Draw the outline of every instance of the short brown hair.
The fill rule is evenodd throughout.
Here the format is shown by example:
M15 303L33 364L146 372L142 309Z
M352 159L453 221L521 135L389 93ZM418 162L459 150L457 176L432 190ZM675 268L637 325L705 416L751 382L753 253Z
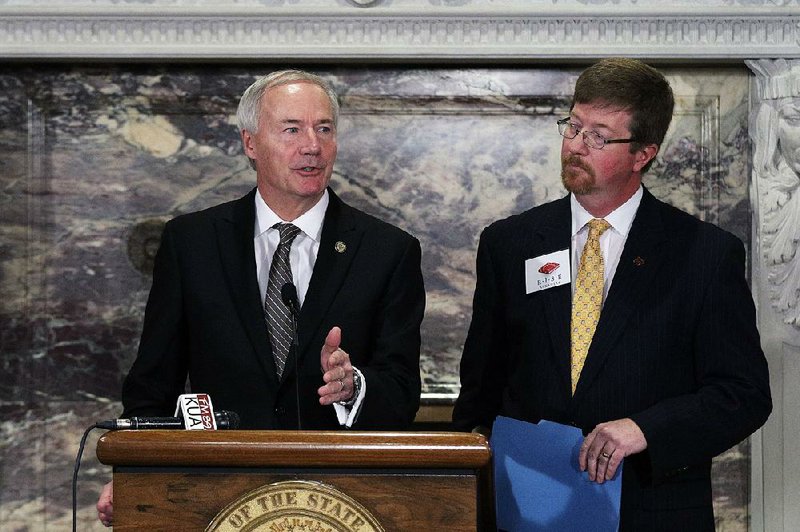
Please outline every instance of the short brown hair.
M631 112L630 134L637 141L631 144L631 149L636 150L647 144L661 144L670 125L674 108L674 96L669 83L659 71L638 60L627 58L606 58L592 65L581 73L576 84L572 104L599 104ZM649 169L651 160L642 171Z

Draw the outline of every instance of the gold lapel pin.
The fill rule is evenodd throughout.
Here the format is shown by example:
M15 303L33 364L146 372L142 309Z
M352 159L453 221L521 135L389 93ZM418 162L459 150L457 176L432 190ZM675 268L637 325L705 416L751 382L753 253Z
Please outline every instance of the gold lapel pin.
M645 259L639 256L638 256L633 259L633 264L638 267L641 266L643 266L645 263Z
M345 243L341 241L337 241L335 244L334 248L336 252L340 253L344 253L346 251L347 247Z

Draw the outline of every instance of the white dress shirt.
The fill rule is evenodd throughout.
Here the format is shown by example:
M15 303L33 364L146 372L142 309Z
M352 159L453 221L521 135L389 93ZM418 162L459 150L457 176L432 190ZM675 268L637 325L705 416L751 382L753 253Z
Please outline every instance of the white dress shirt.
M604 262L604 282L603 301L605 301L631 227L643 195L643 189L641 184L637 191L622 205L603 218L612 226L600 236L600 246ZM572 229L571 236L572 284L573 294L579 265L582 252L588 238L588 222L595 217L584 209L577 200L574 194L571 194Z
M307 293L319 249L324 218L329 202L329 195L326 189L324 194L313 207L294 220L288 221L300 229L291 246L289 260L294 284L297 290L298 303L302 307ZM275 224L288 222L279 217L266 203L258 191L255 195L255 204L256 212L254 234L255 259L257 276L262 302L266 296L270 267L274 253L280 241L279 230L272 228ZM334 407L340 424L350 427L356 419L366 392L366 381L360 372L355 367L353 372L358 372L362 385L358 396L352 407L347 407L334 403Z
M292 244L289 257L293 280L296 287L299 304L302 308L309 285L319 248L325 213L329 202L327 189L321 198L314 206L299 217L289 222L301 229ZM281 219L265 202L259 193L255 193L256 213L254 236L255 257L258 282L263 301L266 293L270 267L274 253L280 241L279 231L272 228L275 224L288 222Z

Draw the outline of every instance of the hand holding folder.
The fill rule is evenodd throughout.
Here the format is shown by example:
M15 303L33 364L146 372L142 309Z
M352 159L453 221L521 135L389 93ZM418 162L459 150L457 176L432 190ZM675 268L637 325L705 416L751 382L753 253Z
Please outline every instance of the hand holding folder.
M492 431L491 442L494 459L497 530L518 532L537 531L575 531L612 532L618 530L621 490L622 464L614 478L601 484L590 481L587 474L578 468L578 453L584 437L579 429L544 420L536 424L505 417L497 417Z

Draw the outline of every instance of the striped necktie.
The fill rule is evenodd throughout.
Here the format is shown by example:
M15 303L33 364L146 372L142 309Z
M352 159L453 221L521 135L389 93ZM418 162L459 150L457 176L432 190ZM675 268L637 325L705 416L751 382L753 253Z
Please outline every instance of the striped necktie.
M599 319L602 306L604 282L604 263L599 241L600 237L611 225L603 219L593 219L588 222L589 228L588 238L582 253L578 270L573 298L571 318L571 375L572 393L574 394Z
M291 224L285 223L279 223L272 227L278 229L280 236L280 241L275 251L270 268L264 307L269 336L278 376L282 376L289 353L294 334L294 323L290 309L282 302L281 289L287 283L292 283L292 273L290 267L289 256L292 243L301 229Z

